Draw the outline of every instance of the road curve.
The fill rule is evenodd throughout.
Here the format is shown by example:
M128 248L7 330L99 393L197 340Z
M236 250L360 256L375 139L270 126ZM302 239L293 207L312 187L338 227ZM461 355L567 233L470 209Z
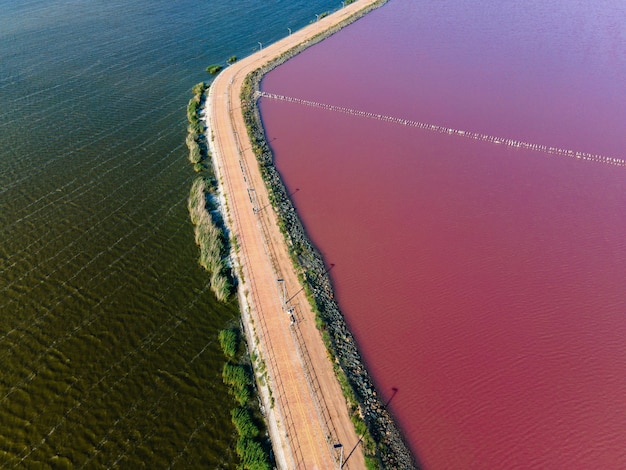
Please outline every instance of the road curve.
M219 74L210 87L206 110L209 140L216 172L226 205L226 216L231 234L236 237L238 248L235 261L241 268L240 296L244 318L248 320L248 336L258 343L258 350L265 363L274 404L266 403L270 431L278 465L283 469L338 469L340 453L333 445L342 443L345 455L357 444L359 439L350 420L342 393L315 322L315 316L303 293L292 264L274 212L269 205L268 195L249 141L240 106L241 87L247 75L285 52L343 21L378 0L360 0L344 8L228 67ZM355 452L343 467L354 470L366 468L362 452ZM283 287L287 297L294 296L291 302L297 322L292 324L290 315L283 311L281 294Z

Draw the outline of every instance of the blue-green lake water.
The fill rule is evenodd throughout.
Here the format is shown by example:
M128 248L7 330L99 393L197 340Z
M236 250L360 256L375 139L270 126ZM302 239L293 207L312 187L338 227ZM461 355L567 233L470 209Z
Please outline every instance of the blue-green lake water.
M315 19L315 14L341 7L340 1L110 0L0 0L0 468L118 467L123 468L235 468L238 461L233 449L236 437L230 421L231 400L221 382L222 353L216 340L217 330L237 323L236 304L219 305L209 291L207 274L199 267L186 201L194 174L187 159L185 110L192 85L208 78L205 66L252 53L259 43L268 44Z

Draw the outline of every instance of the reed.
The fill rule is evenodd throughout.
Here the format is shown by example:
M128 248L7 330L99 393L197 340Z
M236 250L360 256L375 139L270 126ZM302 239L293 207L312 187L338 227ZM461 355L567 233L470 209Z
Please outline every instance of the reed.
M227 359L223 369L222 376L224 383L228 385L232 394L239 406L231 410L231 419L239 437L236 447L236 452L240 459L240 464L237 468L252 470L268 470L272 469L271 446L258 405L258 400L252 400L255 390L254 377L247 353L241 350L241 332L237 327L219 331L218 337L223 351Z
M250 411L244 407L239 407L231 410L231 419L240 437L249 438L253 438L259 435L260 431L254 422Z
M209 86L204 82L200 82L198 83L192 87L192 93L199 96L203 94Z
M238 329L226 329L220 331L218 335L219 341L223 351L225 355L229 360L233 360L237 356L241 340L241 337Z
M236 447L236 451L240 458L242 468L252 470L270 470L272 467L270 463L266 452L258 441L247 438L240 438L237 443Z
M190 144L189 149L189 159L191 163L195 164L199 163L202 159L200 148L197 142L194 141L194 142Z
M223 368L222 377L224 383L230 386L232 394L240 406L245 406L251 398L250 386L252 385L251 374L249 373L249 369L242 365L226 363Z
M204 126L200 119L199 113L203 100L204 93L208 87L204 82L200 82L192 88L194 95L189 101L187 107L188 129L188 134L186 138L186 144L189 150L189 159L192 164L198 164L207 157L206 153L200 145L204 130Z
M194 95L188 103L187 110L187 115L189 122L193 123L198 121L198 112L200 105L201 99L201 95Z
M192 129L188 130L188 134L186 138L186 146L190 149L195 145L197 145L197 139L199 138L199 134Z
M230 270L225 260L228 255L227 237L207 208L208 194L207 183L204 177L198 176L192 184L188 200L188 209L194 228L195 241L200 249L199 264L210 273L210 287L219 301L226 302L230 296L232 289Z
M195 172L204 174L195 179L189 193L188 208L194 228L195 240L200 249L199 264L210 273L210 284L213 292L219 301L226 302L231 296L233 285L230 269L226 261L229 253L228 239L218 211L210 204L211 194L215 190L216 182L204 134L205 130L204 124L199 118L208 84L201 82L192 87L193 96L187 105L188 131L186 138L186 145L189 150L189 160L192 164Z
M207 67L206 70L209 74L214 75L218 74L223 68L223 66L222 65L214 64Z
M230 279L227 268L223 267L222 271L221 271L219 276L214 279L212 277L211 285L212 289L218 300L222 302L226 302L230 297L231 293L233 289L233 285Z
M187 129L189 133L195 132L197 134L201 134L204 130L203 125L198 121L197 121L193 123L190 122Z

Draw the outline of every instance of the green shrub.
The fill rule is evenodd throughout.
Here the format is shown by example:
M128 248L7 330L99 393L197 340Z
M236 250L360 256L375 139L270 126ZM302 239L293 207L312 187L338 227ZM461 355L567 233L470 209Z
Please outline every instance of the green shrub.
M224 365L223 372L223 379L226 384L230 385L241 386L239 385L247 386L251 383L251 379L249 375L248 371L245 366L241 365L236 365L228 363Z
M201 155L200 148L196 141L194 144L196 145L191 144L193 145L189 148L189 159L191 163L196 164L200 162L202 158Z
M261 433L254 423L250 411L244 407L239 407L231 410L231 419L240 437L247 438L253 438L258 436Z
M233 286L228 275L227 269L224 265L220 272L213 272L211 279L211 286L214 293L217 299L222 302L226 302L230 296Z
M209 74L214 75L218 74L223 68L223 66L221 65L215 64L207 67L206 70Z
M186 138L186 145L190 150L193 146L197 146L198 142L197 141L198 137L199 137L197 132L196 131L192 129L188 134Z
M211 287L218 300L224 302L228 300L232 290L229 270L224 260L228 254L228 249L226 243L226 238L221 228L216 225L207 209L207 181L200 175L192 184L188 201L188 208L191 220L194 225L195 240L200 249L199 264L210 273Z
M231 386L231 391L236 401L242 406L246 404L250 399L250 391L251 379L250 375L245 367L241 365L233 365L228 363L224 365L222 376L224 383Z
M206 83L204 82L199 82L199 83L193 86L192 89L192 93L195 95L201 95L205 92L208 87Z
M366 469L369 470L378 470L382 467L381 466L375 456L365 455L365 459Z
M240 342L241 338L238 329L224 329L219 332L218 336L220 344L224 353L227 358L231 360L235 358L239 350Z
M193 123L198 122L198 111L200 104L200 99L197 95L189 100L187 108L187 112L188 122Z
M236 451L241 460L241 468L249 470L271 470L271 468L267 454L263 449L261 445L257 441L243 437L238 440L236 447Z
M199 134L203 132L203 127L199 120L194 122L190 122L187 128L188 133L196 132L194 133Z
M231 64L237 61L238 59L236 55L234 55L230 57L227 61L228 64Z

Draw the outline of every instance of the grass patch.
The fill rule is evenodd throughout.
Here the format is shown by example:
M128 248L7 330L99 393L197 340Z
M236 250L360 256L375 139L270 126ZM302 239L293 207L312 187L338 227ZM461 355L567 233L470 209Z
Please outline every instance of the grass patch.
M201 96L207 89L208 87L206 83L204 82L200 82L192 87L192 91L193 95Z
M225 234L225 228L214 200L214 193L216 185L215 176L206 143L204 123L200 120L200 113L208 85L201 81L192 88L194 95L190 100L187 107L188 131L185 142L189 150L189 160L193 167L194 171L201 174L193 183L189 193L188 206L191 220L194 225L195 240L200 249L199 263L210 273L210 281L211 289L219 301L225 302L230 298L233 288L232 275L227 262L229 251L228 239Z
M217 75L223 68L223 66L218 64L215 64L208 66L206 69L207 72L212 75Z
M219 341L223 351L225 355L229 360L233 360L238 354L240 344L241 340L240 334L238 329L226 329L220 331L218 335Z
M245 366L226 363L224 366L222 376L224 382L231 387L231 392L237 402L242 406L246 405L251 398L250 387L252 383L251 377L249 371Z
M236 447L236 452L239 456L241 460L241 467L245 469L256 470L271 470L272 467L269 461L267 454L259 442L248 438L243 437L238 440Z
M210 273L210 287L219 301L226 302L230 296L233 285L230 278L230 270L226 262L228 254L228 248L223 229L219 226L220 222L208 209L209 194L207 188L207 183L204 177L200 176L193 181L188 200L188 208L191 220L194 225L195 240L200 249L199 263Z
M254 422L250 411L245 407L239 407L231 410L231 415L232 421L239 435L245 438L256 438L260 433L260 431Z
M252 371L245 352L240 352L241 336L241 330L234 328L219 331L218 337L227 361L224 365L222 376L224 383L228 385L231 393L238 405L231 410L231 419L239 437L235 449L241 463L237 468L245 470L269 470L273 468L270 456L271 444L263 423L257 401L252 399L255 395L255 391Z

